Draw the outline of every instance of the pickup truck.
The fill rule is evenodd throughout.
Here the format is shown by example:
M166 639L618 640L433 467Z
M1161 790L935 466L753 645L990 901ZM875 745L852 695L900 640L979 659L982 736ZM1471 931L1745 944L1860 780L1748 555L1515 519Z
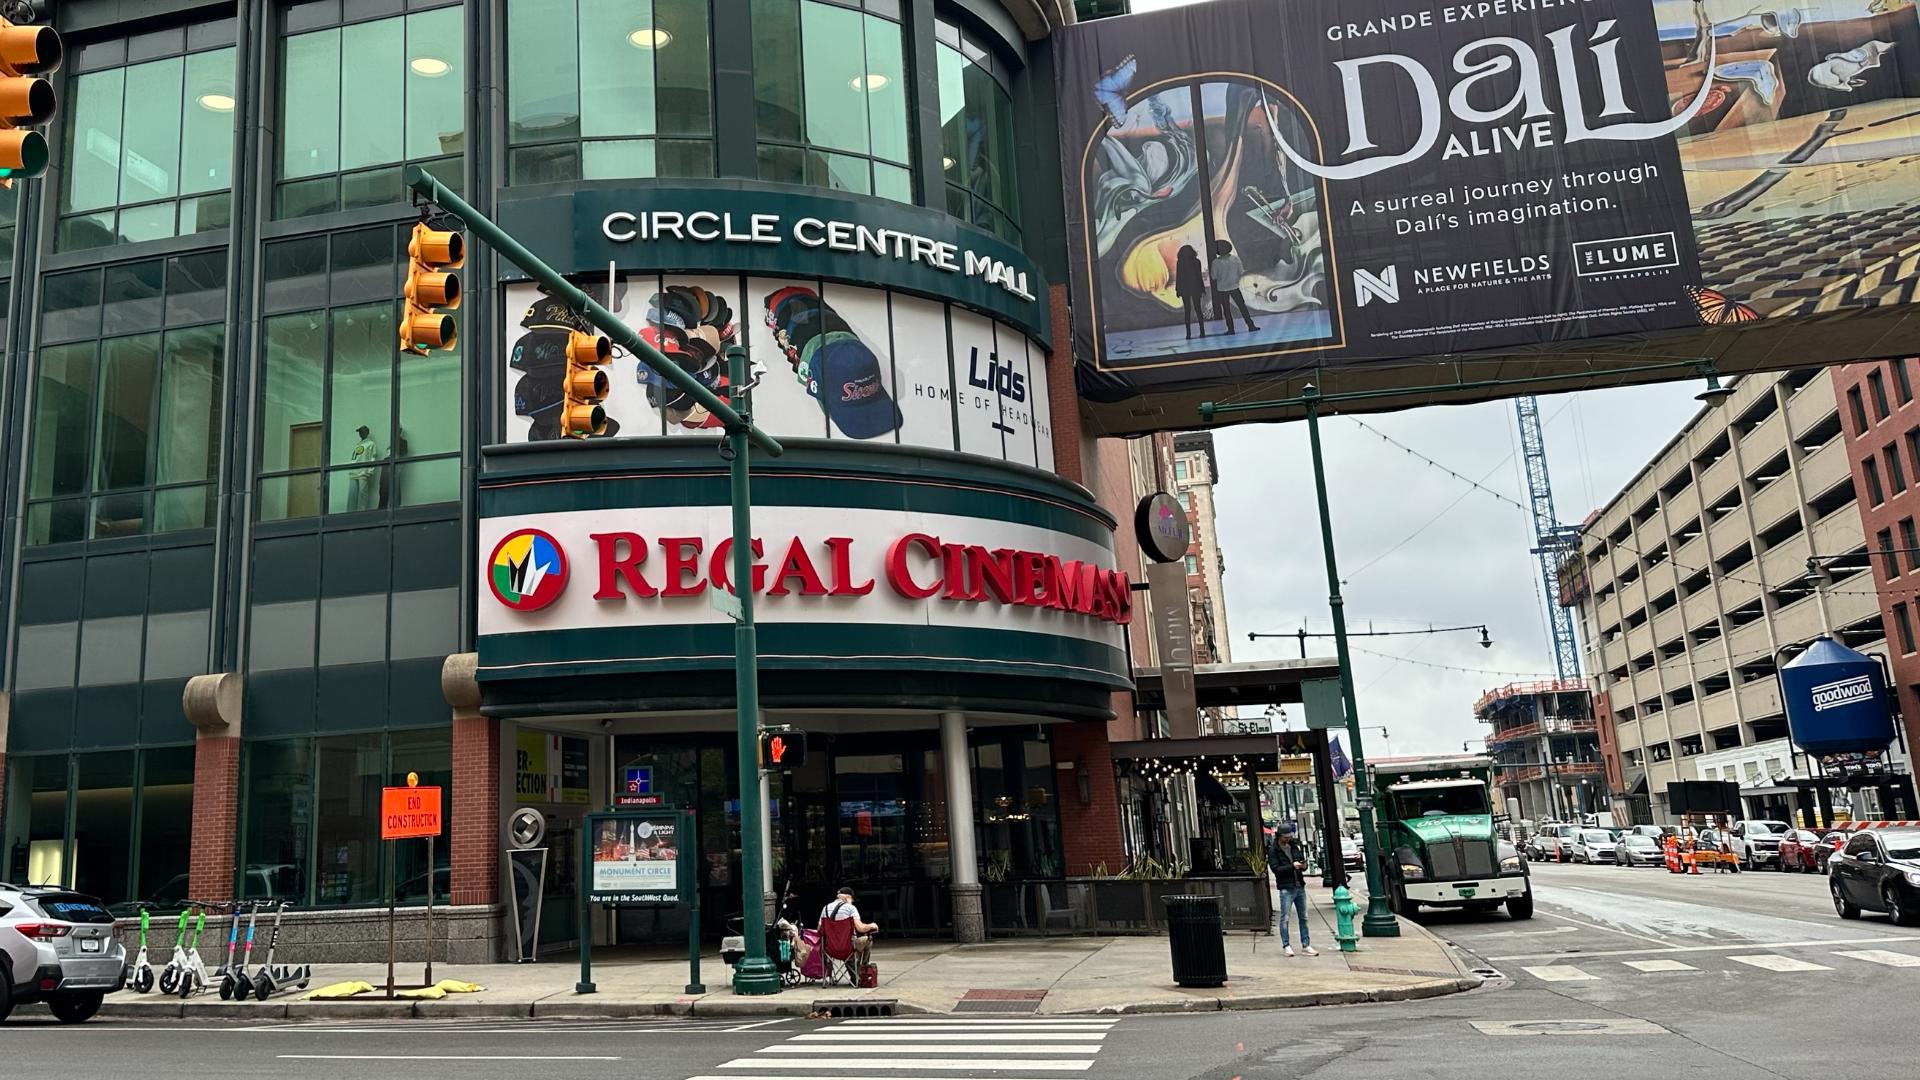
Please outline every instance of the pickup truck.
M1786 821L1755 819L1736 823L1726 835L1732 852L1738 858L1743 869L1753 870L1763 865L1781 866L1779 847L1781 841L1792 829Z

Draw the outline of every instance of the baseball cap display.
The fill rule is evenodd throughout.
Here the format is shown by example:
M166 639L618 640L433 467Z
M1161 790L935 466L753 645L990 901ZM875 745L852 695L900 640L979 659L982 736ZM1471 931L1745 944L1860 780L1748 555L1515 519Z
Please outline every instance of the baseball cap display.
M879 358L840 315L811 289L792 285L765 297L766 319L795 374L835 427L851 439L870 439L890 434L899 428L902 420L900 411L885 383L885 374Z

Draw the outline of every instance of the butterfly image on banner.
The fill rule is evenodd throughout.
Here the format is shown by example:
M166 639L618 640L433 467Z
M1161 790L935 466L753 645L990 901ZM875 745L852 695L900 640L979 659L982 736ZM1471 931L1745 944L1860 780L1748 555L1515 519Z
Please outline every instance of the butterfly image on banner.
M1759 321L1764 317L1746 304L1733 300L1717 290L1700 286L1689 285L1684 287L1695 306L1696 313L1703 324L1711 326L1724 326Z
M1093 91L1096 100L1107 110L1115 125L1124 125L1130 108L1125 99L1124 93L1130 86L1138 70L1138 63L1136 57L1129 55L1108 71L1096 82Z

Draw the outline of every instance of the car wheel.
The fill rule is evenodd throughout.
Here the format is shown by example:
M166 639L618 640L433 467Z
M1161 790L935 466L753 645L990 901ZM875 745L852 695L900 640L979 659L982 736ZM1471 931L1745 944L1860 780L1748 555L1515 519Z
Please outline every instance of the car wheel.
M10 971L4 964L0 964L0 1022L4 1022L12 1010L13 1003L11 987L12 983Z
M1831 885L1830 890L1834 907L1839 917L1848 920L1860 919L1861 911L1858 906L1845 898L1837 882Z
M1507 911L1510 918L1516 920L1528 920L1533 917L1534 909L1534 900L1530 888L1528 892L1518 897L1511 897L1506 900Z
M1894 924L1910 927L1920 921L1920 912L1911 901L1907 900L1896 885L1889 883L1884 889L1883 900Z
M49 1010L61 1023L70 1024L81 1023L90 1019L98 1012L104 997L104 992L90 992L53 995L48 1001Z
M1744 857L1744 869L1748 871L1754 871L1758 868L1751 850L1749 850Z

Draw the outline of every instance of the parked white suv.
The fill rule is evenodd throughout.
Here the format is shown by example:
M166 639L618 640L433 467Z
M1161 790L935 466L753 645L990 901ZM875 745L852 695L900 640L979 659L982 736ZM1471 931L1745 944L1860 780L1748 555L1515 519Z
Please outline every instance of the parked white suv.
M1753 870L1763 865L1781 866L1779 850L1780 841L1792 830L1788 822L1775 820L1749 820L1736 823L1726 835L1731 849L1745 870Z
M4 1020L16 1004L45 1001L56 1018L65 1023L81 1023L96 1014L106 993L117 991L125 984L126 950L114 936L114 919L96 898L57 888L16 886L0 882L0 1020Z

